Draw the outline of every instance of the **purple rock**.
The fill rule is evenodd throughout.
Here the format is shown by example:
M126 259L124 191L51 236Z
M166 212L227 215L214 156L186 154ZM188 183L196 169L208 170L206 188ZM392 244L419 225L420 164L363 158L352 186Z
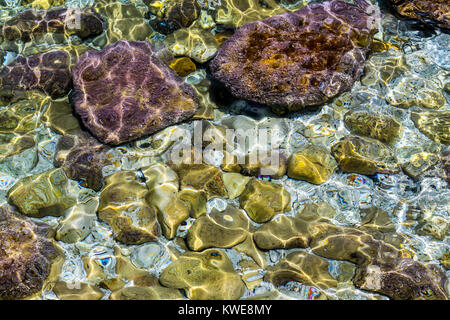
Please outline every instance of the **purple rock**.
M51 266L58 253L51 241L47 236L50 226L44 223L34 221L21 215L11 206L7 205L2 205L0 210L0 299L18 299L23 298L38 292L42 287L45 280L49 275Z
M40 10L27 10L20 13L13 18L7 21L1 26L1 30L3 38L10 41L15 41L20 40L24 42L31 42L35 36L50 33L70 35L75 35L83 39L98 35L103 32L105 24L102 18L91 9L83 11L62 8L48 11Z
M37 55L31 55L26 57L20 56L7 66L0 69L0 103L4 104L9 103L12 99L25 94L27 91L34 90L42 91L53 98L58 98L67 94L70 90L72 85L70 68L71 64L71 58L68 52L61 50L56 50Z
M111 164L105 153L110 149L99 142L88 134L83 132L76 135L65 135L59 139L56 148L54 163L55 167L61 167L65 172L67 176L71 179L80 181L82 186L90 188L96 191L102 190L103 182L102 168L107 165Z
M74 87L75 91L74 98L75 110L91 133L102 142L115 145L134 140L190 118L195 114L198 104L198 98L194 90L161 61L153 45L143 41L119 41L99 51L91 50L80 57L79 61L73 69Z
M213 76L224 84L235 97L249 100L270 106L278 113L299 110L306 106L319 105L352 87L354 82L360 77L373 35L377 30L378 10L361 0L355 5L338 0L334 0L319 4L310 4L295 12L290 12L274 16L261 21L251 22L238 29L234 35L226 41L210 64Z
M446 284L448 280L446 274L438 265L432 264L425 264L421 262L406 258L396 258L388 260L375 262L358 268L357 274L353 280L356 286L361 289L375 292L386 295L395 300L447 300Z

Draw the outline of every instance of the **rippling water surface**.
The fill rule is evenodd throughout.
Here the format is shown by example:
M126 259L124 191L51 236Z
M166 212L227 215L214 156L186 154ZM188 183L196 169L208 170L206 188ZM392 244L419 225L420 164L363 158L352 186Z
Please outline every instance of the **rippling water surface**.
M52 97L40 91L26 90L14 97L2 86L0 113L0 202L13 204L33 220L45 222L52 226L55 244L61 248L64 257L35 299L185 298L230 298L225 288L212 286L213 280L203 282L190 274L203 272L207 280L214 274L242 294L231 298L254 299L389 299L389 295L354 283L360 265L346 256L346 249L358 242L361 247L370 246L368 236L396 249L402 258L435 265L449 277L449 208L450 64L450 35L441 29L399 17L384 1L371 1L382 13L362 75L351 88L323 105L280 116L256 103L234 98L211 77L208 63L236 29L250 22L297 10L308 4L307 0L197 0L185 1L185 11L170 13L184 24L175 28L167 17L173 4L184 1L41 0L0 0L0 22L4 23L27 9L44 10L93 7L107 22L102 34L83 38L74 34L42 34L28 42L23 39L8 41L4 30L0 49L2 66L8 66L18 58L63 49L74 64L89 49L101 49L120 40L148 41L155 45L162 60L182 77L183 81L193 87L199 97L199 107L192 120L173 125L155 133L119 145L103 147L91 135L73 110L73 89L68 95ZM380 124L377 143L394 154L395 172L364 174L357 170L344 170L330 154L327 164L316 158L318 150L305 155L304 165L316 171L315 160L332 172L318 184L304 178L293 178L288 163L288 174L269 177L248 167L238 173L230 167L219 169L225 156L222 152L205 152L204 157L211 165L172 169L166 166L173 148L180 144L172 138L194 135L196 125L234 129L267 129L285 159L311 144L322 147L329 155L335 144L348 136L367 136L368 119L359 120L352 126L345 121L348 114L369 111L380 119L389 119L400 125L400 130L394 134ZM263 249L264 239L281 239L292 224L282 219L306 213L309 204L323 202L330 205L327 225L343 228L342 252L319 252L318 247L328 246L336 231L313 245ZM76 164L81 158L68 162L70 148L61 147L61 138L82 136L82 131L87 135L79 143L82 149L99 148L102 157L88 159L88 174L79 179L70 175L81 170ZM251 143L247 143L244 153L274 148L266 142ZM388 162L382 151L373 149L374 163ZM278 207L267 222L253 217ZM180 199L191 206L187 217L177 206ZM126 227L127 222L145 229L145 236ZM281 227L262 232L260 228L278 221ZM203 287L210 296L202 296L189 285ZM172 267L178 281L163 273ZM152 222L161 230L156 236L150 231ZM298 228L286 237L294 237L306 231ZM288 257L291 270L279 262ZM425 285L421 297L432 295ZM384 249L378 247L371 255L379 255ZM58 167L64 168L53 175L47 174ZM11 188L22 183L19 191L11 192ZM97 178L90 167L99 167ZM128 287L146 289L125 292ZM202 177L212 177L210 181L202 181ZM306 257L294 252L306 252Z

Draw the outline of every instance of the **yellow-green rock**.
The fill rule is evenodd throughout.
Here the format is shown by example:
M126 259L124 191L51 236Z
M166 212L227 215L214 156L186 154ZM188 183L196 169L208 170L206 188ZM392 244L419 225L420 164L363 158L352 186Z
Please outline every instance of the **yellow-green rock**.
M287 174L292 179L303 180L315 184L321 184L327 181L337 167L337 164L335 160L330 154L326 148L320 146L308 145L308 146L296 152L289 158Z
M68 183L68 179L62 169L53 169L39 174L32 175L19 180L12 188L8 190L7 196L10 203L17 207L20 212L25 215L34 217L53 216L61 216L65 209L72 207L77 201L69 194L67 189Z
M212 198L218 197L220 198L227 197L227 193L225 187L221 170L218 168L211 165L203 164L182 164L174 167L174 169L177 173L180 181L180 190L191 189L202 191L206 194L208 201Z
M333 207L324 202L306 204L300 212L293 216L289 216L281 215L260 227L254 234L254 239L257 246L263 250L278 249L307 248L313 236L318 233L321 227L320 223L328 222L336 213Z
M276 214L289 211L290 209L290 194L282 185L252 178L246 186L246 188L240 197L240 206L246 211L250 218L256 222L261 223L266 222L273 218Z
M228 193L229 199L234 199L240 196L243 192L244 191L247 184L250 180L252 178L245 176L244 176L239 173L229 172L223 174L223 178L224 184Z
M175 71L180 77L184 77L195 71L196 71L196 66L193 62L189 57L181 57L175 59L170 63L169 67Z
M391 117L372 113L358 111L356 112L350 112L345 115L344 121L347 128L354 134L370 137L379 140L383 142L390 143L400 136L402 129L401 123Z
M337 161L341 170L345 172L357 173L367 175L373 175L377 173L398 173L400 168L394 155L389 148L379 141L371 138L352 136L346 136L337 143L332 146L331 152Z
M157 220L157 213L154 207L150 205L146 202L145 197L148 192L146 185L140 180L135 171L120 171L108 176L105 180L105 186L100 195L100 204L98 210L98 217L110 225L113 230L113 235L115 239L126 244L139 244L150 241L155 241L160 234L160 229Z
M438 143L441 143L446 145L450 145L450 111L431 111L427 112L411 112L411 118L415 125L418 130L420 131L430 139Z
M242 210L229 206L225 211L221 212L214 208L207 216L203 216L197 219L189 229L187 236L187 243L190 249L194 251L199 251L208 248L230 248L244 241L249 235L250 222L246 215Z
M110 300L182 300L183 297L179 290L170 288L166 288L161 286L141 287L132 286L130 287L126 287L116 291L111 294Z
M168 165L161 163L157 163L142 169L142 172L146 180L148 191L146 197L146 201L157 209L158 219L165 237L171 239L175 237L177 229L180 223L188 218L190 213L194 214L202 214L197 210L203 210L200 208L195 208L195 203L188 200L184 194L184 200L181 199L178 191L179 187L178 177L175 171L171 169ZM195 201L195 199L190 200Z
M60 281L55 284L52 291L56 294L59 299L64 300L100 300L104 296L104 292L98 288L90 284L77 282L75 283L69 283L62 281Z
M285 284L290 281L294 281L299 282L305 285L313 286L321 289L325 289L337 286L337 280L331 276L328 270L329 264L327 260L306 252L298 251L289 254L274 266L267 268L267 272L264 278L265 281L271 282L276 286L280 286Z
M186 252L164 269L160 277L160 281L162 285L170 288L184 289L189 299L194 300L232 300L239 299L244 293L245 285L238 273L234 269L231 261L224 251L216 249L208 249L200 253L194 252Z

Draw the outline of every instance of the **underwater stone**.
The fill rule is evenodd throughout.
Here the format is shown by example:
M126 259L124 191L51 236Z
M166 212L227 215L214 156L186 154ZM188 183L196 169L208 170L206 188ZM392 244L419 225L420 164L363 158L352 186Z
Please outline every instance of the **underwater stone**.
M148 191L146 198L147 203L151 204L156 208L159 222L163 233L166 238L171 239L175 237L177 229L181 222L187 219L192 211L194 203L188 200L195 200L194 198L188 199L185 196L182 201L178 192L179 188L179 183L177 173L166 164L162 163L157 163L148 167L140 169L145 178Z
M411 112L411 118L415 125L418 130L420 131L430 139L438 143L441 143L446 145L450 145L450 111L431 111L427 112Z
M239 299L244 293L245 285L238 274L234 269L231 261L224 251L216 249L208 249L199 253L193 252L186 252L164 269L160 277L160 281L162 285L170 288L177 288L185 290L188 298L192 300L232 300Z
M251 219L258 223L266 222L272 219L276 214L289 211L290 209L290 193L280 184L263 181L253 178L247 183L244 191L240 196L240 205L247 213Z
M149 205L145 199L148 190L145 184L141 182L139 177L135 171L119 171L105 178L105 186L100 195L100 204L98 210L98 217L109 224L113 230L113 235L116 240L126 244L139 244L151 241L155 241L160 234L160 229L157 220L157 213L154 207Z
M344 120L346 127L354 134L370 137L387 143L391 143L400 136L402 129L401 123L391 117L362 111L358 111L354 112L350 112L345 115Z
M178 289L168 288L162 286L140 287L132 286L130 287L126 287L119 290L113 292L110 297L110 300L183 300L184 298L180 291Z
M0 207L0 275L0 299L21 299L36 293L41 290L45 281L50 273L51 266L54 260L58 256L58 252L48 237L49 236L50 226L41 222L35 222L30 219L20 215L10 206L4 205Z
M450 252L448 252L444 253L444 254L440 260L441 265L447 270L450 270Z
M258 177L270 177L274 179L280 179L286 174L287 168L287 160L285 155L281 153L272 155L268 155L263 152L257 152L255 149L254 154L256 156L256 161L252 159L252 155L245 155L244 163L240 164L242 174L247 175ZM275 159L276 156L279 159Z
M50 128L52 130L61 135L77 133L81 131L80 124L79 120L74 116L72 106L71 106L67 97L56 100L51 100L48 104L41 116L41 120L45 126Z
M224 184L222 171L218 168L214 166L205 164L182 164L173 166L179 177L181 190L188 189L192 189L205 192L208 200L216 197L220 198L227 197L227 192Z
M172 54L176 56L187 56L199 63L204 63L213 58L219 48L219 44L211 30L203 28L199 26L197 21L193 25L188 28L180 29L170 34L165 38L164 43Z
M59 299L64 300L100 300L105 294L104 292L95 286L87 283L79 282L75 284L68 283L63 281L59 281L52 287L53 291Z
M439 240L443 240L448 235L448 231L450 226L450 221L448 218L441 216L431 216L433 217L426 218L419 222L419 224L416 228L417 233L420 235L431 236Z
M150 20L150 25L158 32L166 35L175 31L181 28L187 28L199 17L201 8L197 0L175 0L173 1L165 2L164 9L157 13L157 19ZM162 3L160 1L148 0L144 2L151 8L153 4L155 2Z
M180 77L184 77L195 71L196 71L196 66L192 60L190 58L186 57L181 57L173 60L169 65L169 67L175 71Z
M444 107L446 103L446 100L442 91L442 84L437 80L430 80L411 73L408 73L401 77L399 77L387 86L387 92L385 96L387 102L394 106L402 108L409 108L415 106L419 106L430 109L440 109Z
M389 148L379 141L374 139L354 136L347 136L331 147L331 152L337 161L341 170L344 172L357 173L367 175L373 175L377 173L397 173L400 169L395 156Z
M372 262L375 258L379 261L384 261L390 259L400 257L400 251L393 246L383 241L377 240L370 234L351 227L340 227L330 224L322 224L319 232L314 235L311 241L310 246L314 254L328 259L349 261L358 265L363 265Z
M432 26L437 26L444 29L450 29L450 18L448 14L450 11L450 3L446 0L411 0L407 1L397 0L388 0L389 3L398 14L404 17L409 18L417 19L426 24Z
M257 246L263 250L278 249L307 248L312 238L320 229L321 223L329 222L336 213L333 207L324 202L306 204L302 210L293 217L282 215L263 225L254 233L254 239Z
M225 172L227 173L223 173L223 178L224 184L228 194L230 200L234 199L240 196L244 191L247 184L250 180L252 178L245 176L244 176L239 173L229 172Z
M20 56L11 63L0 70L0 83L1 87L0 94L0 104L7 104L14 99L18 99L18 97L27 95L29 91L34 90L41 91L53 98L59 98L67 94L71 88L72 84L72 78L70 69L71 65L71 56L67 51L61 50L54 50L42 54L32 55L26 57Z
M402 259L398 258L380 262L376 262L363 267L358 268L356 275L353 281L356 286L361 289L375 292L386 295L395 300L448 300L445 287L448 280L446 274L439 266L431 264L426 265L421 262L410 259Z
M22 6L34 8L38 8L42 9L47 10L52 7L60 6L65 4L66 0L22 0L21 3Z
M220 25L230 29L236 29L247 23L267 18L287 11L280 5L278 0L266 0L262 2L258 0L224 0L217 3L216 8L213 13L214 21ZM302 6L302 4L297 3L294 8L290 7L291 10Z
M61 167L69 178L74 180L81 181L82 186L98 191L102 188L103 180L102 168L112 162L107 158L106 153L110 148L100 143L86 133L82 132L81 134L75 135L66 135L60 138L56 146L56 150L54 160L55 167Z
M112 0L96 0L94 4L95 10L107 20L107 28L102 34L93 40L93 44L101 48L120 40L137 41L144 41L153 35L153 31L145 17L148 10L147 6L139 2L128 3L124 3L120 1Z
M33 136L33 132L39 125L39 116L40 106L38 102L33 99L22 100L12 104L0 110L0 159L7 158L18 154L26 150L35 146L35 139Z
M221 212L214 208L207 216L203 216L195 220L192 226L189 228L186 240L189 248L194 251L200 251L209 248L230 248L242 242L248 237L250 228L250 222L247 216L242 210L230 206Z
M74 10L62 8L48 11L42 10L27 10L20 13L12 19L6 21L1 27L1 32L4 39L10 41L18 41L29 42L33 41L35 37L47 34L60 34L66 36L75 35L82 39L98 35L103 32L104 22L102 18L90 8L84 11Z
M329 264L327 260L305 252L297 251L289 254L274 266L267 268L267 272L264 278L265 281L271 282L276 286L281 286L290 281L294 281L299 282L305 285L313 286L321 289L325 289L337 286L337 281L330 274L328 270Z
M197 96L195 91L162 62L152 44L147 42L131 41L119 41L104 48L100 51L91 50L81 56L77 64L73 69L74 85L74 100L75 110L91 133L102 142L115 145L134 140L190 118L195 114L197 107Z
M69 194L67 189L68 183L67 177L62 169L52 169L42 173L28 176L19 180L7 193L8 202L16 206L21 213L29 216L39 218L45 216L61 216L67 208L71 208L77 201Z
M66 243L75 243L84 239L91 231L92 226L96 218L96 212L99 203L97 199L91 199L86 203L81 203L74 206L70 208L66 211L64 219L61 220L57 228L55 238L56 240L65 242Z
M204 192L191 189L184 189L178 193L178 198L182 201L188 206L189 210L189 215L193 218L197 218L206 214L207 210L207 200L206 195Z
M384 52L376 53L371 54L367 61L364 69L364 73L361 79L361 83L368 86L380 84L388 88L390 82L398 77L406 71L410 69L410 67L407 63L403 51L394 47L394 48Z
M432 153L424 152L419 152L410 156L408 160L401 164L403 170L406 174L415 179L419 179L427 171L433 168L439 161L438 155Z
M289 159L287 174L290 178L298 180L303 180L317 185L326 182L334 172L337 167L337 164L335 160L331 155L326 148L314 145L310 145L292 154Z
M377 31L376 26L375 8L360 0L359 7L339 0L334 0L321 4L310 4L295 12L281 14L259 21L249 23L238 29L232 37L226 41L210 64L213 76L224 84L235 97L241 98L272 106L275 112L281 113L300 110L306 106L322 104L339 94L350 89L362 73L366 57L373 35Z
M367 231L367 232L374 231L386 233L387 232L395 232L396 230L395 226L392 220L387 212L377 207L372 207L368 208L361 208L360 211L361 219L360 230Z

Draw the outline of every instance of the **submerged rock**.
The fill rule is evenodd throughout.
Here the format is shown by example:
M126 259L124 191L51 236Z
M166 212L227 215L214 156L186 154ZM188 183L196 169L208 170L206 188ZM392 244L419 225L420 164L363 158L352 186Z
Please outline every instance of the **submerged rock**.
M447 145L450 145L450 111L431 111L427 112L411 112L411 118L415 125L417 129L433 141Z
M192 197L181 196L178 192L179 188L179 183L177 173L164 163L157 163L142 169L142 173L146 180L146 184L149 191L146 196L146 201L151 204L156 208L159 222L162 228L162 232L166 238L171 239L175 237L178 226L192 214L197 215L201 210L195 207L196 198Z
M129 286L113 292L110 297L110 300L183 300L184 298L180 291L176 289L163 287L164 286L155 286L145 287Z
M382 143L377 140L369 138L353 136L347 136L331 147L331 151L338 163L341 170L345 172L357 173L367 175L373 175L377 173L395 173L399 172L400 168L394 155L390 149Z
M103 297L105 293L101 290L95 286L84 282L80 282L75 285L68 283L64 281L59 281L52 287L53 291L59 299L64 300L99 300Z
M332 277L328 270L329 264L327 260L305 252L298 251L288 254L287 256L274 266L268 268L264 280L271 282L276 286L280 286L285 284L290 281L294 281L299 282L305 285L312 286L322 289L325 289L337 286L337 280Z
M362 111L358 111L354 112L350 112L345 115L344 121L346 126L352 133L377 139L383 142L390 143L392 142L400 136L402 129L402 124L393 118L391 117Z
M231 261L224 251L213 249L209 249L199 253L193 252L186 252L164 269L160 277L161 284L170 288L177 288L185 290L188 298L192 300L233 300L238 299L244 294L245 286L239 275L234 269Z
M172 54L176 56L187 56L199 63L204 63L213 58L220 46L211 30L209 29L205 29L198 25L198 20L191 27L187 28L179 29L165 37L164 43Z
M103 47L107 45L111 44L120 40L137 41L144 41L153 35L153 31L145 17L148 10L147 6L139 2L125 3L115 0L96 0L93 5L95 10L107 20L107 26L104 32L93 40L93 43L99 47Z
M288 216L282 215L263 225L254 233L254 239L257 246L263 250L278 249L307 248L311 242L312 238L321 228L321 223L327 223L337 213L328 203L322 202L320 203L310 203L306 204L302 211L294 216Z
M58 252L48 237L50 228L47 224L40 222L35 222L28 218L19 215L11 206L5 205L0 208L0 299L19 299L27 297L38 292L42 289L44 282L50 274L51 266L58 254Z
M97 199L90 199L85 203L80 203L66 210L65 217L60 222L56 231L55 239L67 243L75 243L84 239L85 239L92 229L93 224L96 219L96 212L99 203Z
M227 209L221 212L214 208L207 216L203 216L197 219L189 229L186 240L189 248L194 251L200 251L207 248L230 248L244 241L249 236L250 222L245 213L241 210L229 206Z
M101 17L90 8L84 11L62 8L48 11L42 10L27 10L20 13L12 19L6 21L1 27L1 33L4 39L10 42L14 42L21 41L25 43L35 41L37 37L42 37L46 35L50 35L52 40L60 40L55 42L63 42L68 36L75 35L82 39L98 35L103 32L105 23Z
M85 133L77 135L66 135L60 138L56 146L54 162L55 167L61 167L70 179L81 181L81 185L92 189L99 192L102 187L103 179L102 168L110 163L110 162L105 153L110 149Z
M258 223L266 222L272 219L276 214L289 211L290 209L290 193L280 184L263 181L253 178L247 183L245 190L240 196L240 205L247 213L251 219Z
M75 198L67 191L68 180L63 170L58 168L46 171L42 173L28 176L19 180L12 188L8 190L7 196L10 203L17 207L20 212L25 215L34 217L53 216L61 216L65 209L72 207L76 202Z
M38 102L33 99L28 100L22 100L12 104L0 110L0 159L7 158L18 154L26 150L35 146L35 139L32 132L39 126L39 116L40 106Z
M321 184L327 181L334 172L337 167L337 164L335 160L331 155L326 148L314 145L308 145L308 146L292 154L289 160L287 174L292 179L303 180L315 184Z
M319 231L314 235L310 244L313 253L324 258L335 260L342 260L351 262L361 266L369 263L375 260L384 261L388 259L396 258L400 256L400 251L393 246L383 241L375 239L371 234L359 230L355 228L345 227L340 227L330 224L322 224Z
M160 10L157 12L157 18L150 21L150 25L157 31L163 34L167 35L181 28L187 28L199 17L201 8L197 0L175 0L161 3L160 1L150 0L144 2L151 8L159 7ZM161 4L165 4L162 8ZM153 3L157 2L156 5Z
M180 186L181 190L192 188L192 189L204 192L208 200L217 197L227 197L227 192L224 184L222 171L218 168L214 166L205 164L180 164L182 165L174 166L174 168L178 175L180 180Z
M74 84L75 91L74 98L75 110L81 118L86 127L102 142L116 145L136 139L192 117L197 109L197 96L192 88L181 80L175 73L162 62L153 46L149 42L127 41L119 41L104 48L100 51L91 50L81 56L77 65L73 68Z
M195 71L196 71L196 66L192 60L190 58L186 57L175 58L170 64L169 67L175 71L180 77L184 77Z
M98 210L98 217L109 224L113 230L113 237L124 244L139 244L150 241L155 241L160 234L160 229L157 219L157 213L154 207L148 204L145 199L148 190L145 184L141 182L139 176L133 171L120 171L108 176L105 180L105 186L100 195L100 204Z
M72 84L71 78L71 57L68 51L60 50L54 50L42 54L32 55L26 57L20 56L11 63L0 70L0 83L1 87L0 94L0 104L7 104L12 101L28 95L30 91L35 90L43 92L53 98L59 98L67 94L71 88Z
M378 262L359 268L353 282L358 288L379 293L386 295L395 300L446 300L448 299L445 287L448 280L446 274L439 266L430 264L426 265L418 261L397 258L383 262Z
M362 1L357 6L338 0L334 0L319 4L310 4L295 12L278 15L259 21L249 23L238 29L234 35L225 42L210 65L213 76L225 84L234 96L271 106L278 112L295 111L311 105L320 105L341 93L350 89L362 73L366 56L376 28L375 8Z
M404 17L409 18L417 19L424 23L428 25L435 26L446 29L450 29L450 18L448 14L450 11L450 3L446 0L411 0L407 1L397 0L388 0L390 4L398 14Z
M386 101L393 106L404 108L409 108L413 106L420 106L425 108L437 110L443 108L446 103L446 99L443 94L442 89L442 85L437 79L431 80L424 78L412 73L408 73L401 77L399 77L387 86Z

